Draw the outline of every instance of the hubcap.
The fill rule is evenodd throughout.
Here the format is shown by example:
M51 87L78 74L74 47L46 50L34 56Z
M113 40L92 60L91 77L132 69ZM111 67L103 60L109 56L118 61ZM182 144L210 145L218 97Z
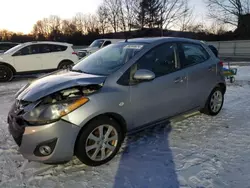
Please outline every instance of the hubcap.
M215 92L214 92L211 98L210 104L211 110L215 113L217 113L220 109L222 105L223 101L223 93L222 95L221 91L217 91Z
M69 69L73 66L70 64L65 64L67 65L63 65L62 68L63 69Z
M0 69L0 79L5 79L6 78L8 74L7 71L6 71L2 69Z
M90 133L86 141L86 145L85 146L86 152L89 158L94 161L101 161L107 159L114 151L117 145L118 141L118 134L116 130L113 126L109 125L103 125L99 126Z

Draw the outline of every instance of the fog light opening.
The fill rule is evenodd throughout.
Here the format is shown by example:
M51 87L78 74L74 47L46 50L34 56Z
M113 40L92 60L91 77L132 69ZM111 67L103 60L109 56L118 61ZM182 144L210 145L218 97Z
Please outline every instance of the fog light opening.
M34 155L40 157L48 156L52 154L55 148L57 142L57 138L53 138L55 139L48 140L39 144L40 145L37 145L34 151Z
M43 145L39 147L39 151L42 155L47 156L51 154L52 152L52 151L51 147L50 147L46 145Z

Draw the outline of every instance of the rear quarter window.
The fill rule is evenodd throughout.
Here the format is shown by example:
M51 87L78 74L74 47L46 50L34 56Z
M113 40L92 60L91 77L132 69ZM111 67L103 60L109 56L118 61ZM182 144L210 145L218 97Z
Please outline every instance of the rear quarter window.
M197 64L202 63L206 61L210 58L210 56L207 51L206 51L202 45L198 44L187 43L183 43L182 46L183 53L184 57L185 58L183 62L184 66L185 67Z
M51 45L51 48L52 52L59 52L67 50L68 47L63 45Z

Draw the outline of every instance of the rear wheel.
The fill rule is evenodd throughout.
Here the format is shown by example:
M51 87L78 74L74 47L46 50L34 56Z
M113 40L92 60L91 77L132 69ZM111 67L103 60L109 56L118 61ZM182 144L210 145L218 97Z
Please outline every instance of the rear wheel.
M85 164L89 166L98 166L106 163L112 159L116 155L119 150L124 139L124 134L120 126L114 119L104 116L103 116L93 120L85 127L84 127L78 140L77 141L75 149L75 153L78 159Z
M73 62L69 61L63 61L63 63L62 61L58 67L58 69L71 69L73 66L74 65Z
M209 96L207 100L205 108L201 111L202 113L213 116L217 115L221 110L223 106L224 102L224 93L222 88L221 87L217 87L213 89L213 90Z
M11 81L13 78L14 73L13 72L8 66L4 65L0 65L0 81L3 82Z

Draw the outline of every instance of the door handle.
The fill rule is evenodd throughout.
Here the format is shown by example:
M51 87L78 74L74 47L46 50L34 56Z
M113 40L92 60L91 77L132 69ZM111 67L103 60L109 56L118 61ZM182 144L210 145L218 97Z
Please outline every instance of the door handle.
M211 66L207 69L210 71L214 70L213 69L213 66Z
M178 77L173 81L176 83L178 83L183 82L183 78L179 77Z

